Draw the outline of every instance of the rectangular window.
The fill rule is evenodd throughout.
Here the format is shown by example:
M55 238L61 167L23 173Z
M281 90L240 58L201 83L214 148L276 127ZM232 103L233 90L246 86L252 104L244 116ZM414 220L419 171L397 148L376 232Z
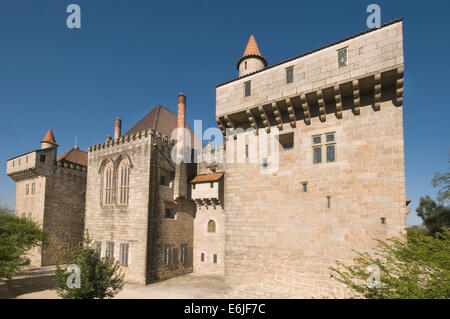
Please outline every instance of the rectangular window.
M105 254L105 256L112 259L113 257L114 259L114 243L112 242L107 242Z
M129 244L127 243L124 243L120 244L120 264L123 266L128 266L128 262Z
M32 183L31 186L31 195L35 195L36 188L35 185L36 187L35 183Z
M327 162L335 162L335 145L328 145L326 146Z
M307 183L305 182L303 183L302 184L302 190L305 194L307 191Z
M386 224L386 219L387 218L383 217L381 219L381 224L384 224L382 225Z
M244 83L244 96L247 97L251 95L251 81L248 81Z
M343 48L339 50L338 51L338 67L342 67L347 66L348 62L347 60L348 58L347 52L347 48Z
M214 188L214 183L212 181L210 184L210 188Z
M196 190L194 189L196 189L196 184L192 184L192 189Z
M28 218L27 216L28 221L32 221L32 213L30 212L28 212Z
M25 186L25 195L28 196L30 192L30 186L31 185L27 184Z
M291 133L281 134L279 136L279 142L282 146L284 150L288 150L293 148L294 146L294 134L292 131Z
M286 80L287 84L291 83L293 82L294 72L293 66L289 66L291 67L286 68Z
M204 262L205 256L205 255L202 251L201 256L201 262Z
M46 158L46 155L40 155L40 162L45 162Z
M214 254L213 257L213 263L217 264L217 254Z
M323 140L322 135L314 136L312 137L313 153L313 163L316 164L322 163L322 151L325 151L324 157L327 163L336 162L336 142L335 133L326 133Z
M95 241L95 250L100 256L101 252L101 248L102 244L101 241Z
M314 147L313 150L313 162L314 164L318 164L322 162L322 147L320 146L318 147Z
M269 159L265 158L264 157L262 165L263 169L267 169L268 167L268 160Z
M187 246L186 244L182 244L181 247L181 253L180 260L181 264L183 264L187 263Z
M245 145L245 154L247 160L249 156L249 145Z
M167 245L165 246L164 247L164 252L163 263L166 267L167 266L170 264L171 260L170 256L171 250L171 246Z
M327 196L327 208L330 209L331 207L331 196Z

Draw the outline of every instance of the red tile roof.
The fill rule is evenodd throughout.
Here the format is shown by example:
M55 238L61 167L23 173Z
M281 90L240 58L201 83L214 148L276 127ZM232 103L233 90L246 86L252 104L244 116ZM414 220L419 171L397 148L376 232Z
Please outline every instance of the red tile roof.
M192 181L191 179L191 183L197 183L212 182L217 181L225 174L223 173L216 173L212 174L206 175L202 175L196 176Z
M243 57L247 56L256 55L261 56L257 43L253 35L251 35L249 39L248 43L244 52Z
M49 129L44 138L41 142L41 143L44 142L52 144L57 145L55 139L54 135L51 129Z
M88 167L88 153L79 149L78 147L74 147L61 155L57 157L57 162L61 161L65 161L76 164Z

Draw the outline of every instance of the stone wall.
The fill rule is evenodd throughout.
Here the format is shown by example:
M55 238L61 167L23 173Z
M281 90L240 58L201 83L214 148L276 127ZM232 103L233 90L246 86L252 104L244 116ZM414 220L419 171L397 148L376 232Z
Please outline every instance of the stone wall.
M259 72L217 87L216 94L216 117L238 112L254 106L263 104L298 94L303 94L325 88L331 87L338 83L369 75L376 72L392 69L404 63L403 52L402 21L388 26L372 31L346 41L330 46L307 55L284 62ZM338 49L348 47L348 65L344 67L338 67ZM294 66L294 83L286 84L285 68ZM251 96L244 97L244 85L245 81L251 81Z
M271 174L261 174L261 161L257 164L228 164L226 168L225 193L226 234L225 271L228 284L235 288L230 292L230 297L297 297L301 298L343 296L346 290L331 278L329 268L337 259L348 263L354 255L350 249L366 251L375 245L374 238L383 238L397 235L406 227L405 183L402 108L394 106L390 100L381 103L381 110L375 113L370 106L361 107L361 114L356 116L349 110L345 110L341 120L331 116L325 123L314 117L310 126L302 124L293 129L287 127L282 133L294 132L294 149L284 150L279 145L279 169ZM336 142L336 163L313 164L312 153L312 135L335 132ZM302 185L307 182L307 193L302 193ZM386 224L381 224L381 218L386 218ZM328 209L328 195L332 203Z
M86 178L87 172L79 167L78 169L69 167L55 166L53 173L46 178L45 197L45 212L43 222L43 230L48 233L47 243L43 246L42 255L42 266L67 263L73 251L79 248L82 242L84 229L85 199L86 189Z

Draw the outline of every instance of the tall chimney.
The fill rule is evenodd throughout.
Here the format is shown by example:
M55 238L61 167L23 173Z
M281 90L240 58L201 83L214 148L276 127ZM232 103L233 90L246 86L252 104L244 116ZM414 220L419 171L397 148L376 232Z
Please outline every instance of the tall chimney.
M178 96L178 103L177 124L177 143L179 146L181 142L183 146L179 151L181 156L182 155L184 154L184 129L186 126L186 97L183 93L179 93Z
M121 120L118 116L115 120L115 124L114 139L117 139L121 137Z
M180 198L185 198L187 194L187 182L186 165L184 161L184 145L185 147L184 138L184 129L186 126L186 121L185 117L186 113L186 97L183 93L179 93L177 101L178 101L177 128L177 147L179 147L178 152L178 159L181 159L181 161L177 163L175 168L174 191L174 200L178 200Z

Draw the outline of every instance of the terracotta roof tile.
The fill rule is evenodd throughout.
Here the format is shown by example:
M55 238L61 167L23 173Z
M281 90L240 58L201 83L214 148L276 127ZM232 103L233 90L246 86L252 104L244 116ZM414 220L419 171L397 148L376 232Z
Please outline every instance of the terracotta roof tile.
M254 55L261 56L257 43L253 35L251 35L249 39L248 43L244 52L243 57L248 56Z
M79 149L78 147L74 147L61 155L57 157L57 162L61 161L65 161L76 164L88 167L88 153Z
M202 175L196 176L192 181L191 179L191 183L195 183L212 182L217 181L225 174L223 173L216 173L212 174L206 175Z
M41 143L44 142L52 144L57 145L55 139L54 135L51 129L49 129L44 138L41 142Z

